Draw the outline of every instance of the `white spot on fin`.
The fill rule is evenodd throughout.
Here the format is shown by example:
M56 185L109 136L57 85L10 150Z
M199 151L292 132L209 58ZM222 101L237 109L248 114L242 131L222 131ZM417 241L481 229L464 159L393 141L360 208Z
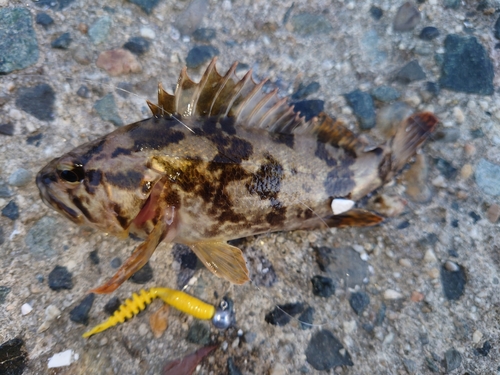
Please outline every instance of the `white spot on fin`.
M355 202L348 199L336 198L332 200L331 207L334 215L338 215L350 210L354 205Z

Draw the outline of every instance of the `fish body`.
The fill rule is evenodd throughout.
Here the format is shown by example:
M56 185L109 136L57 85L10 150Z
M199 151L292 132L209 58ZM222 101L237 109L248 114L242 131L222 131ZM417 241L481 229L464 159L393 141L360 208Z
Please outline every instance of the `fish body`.
M89 225L119 237L127 237L130 233L145 239L112 279L93 291L111 292L145 264L161 241L187 244L212 272L235 283L243 283L249 279L243 255L238 248L228 245L226 241L260 233L326 227L375 225L381 221L381 216L356 208L334 211L332 202L339 200L355 202L391 179L402 167L433 130L438 120L430 113L416 114L405 120L396 131L395 136L379 147L369 150L351 131L324 113L306 122L285 100L277 98L276 91L264 93L260 84L253 82L250 72L240 80L235 75L236 64L223 76L217 74L214 59L198 84L191 81L183 69L174 95L167 94L159 85L157 106L148 102L153 114L151 118L122 127L107 135L83 145L52 161L38 173L37 182L43 200L76 223Z

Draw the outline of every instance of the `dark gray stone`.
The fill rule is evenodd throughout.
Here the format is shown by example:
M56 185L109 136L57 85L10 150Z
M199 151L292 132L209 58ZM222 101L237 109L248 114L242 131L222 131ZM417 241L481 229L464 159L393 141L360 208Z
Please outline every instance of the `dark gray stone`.
M458 271L449 271L444 264L441 267L441 281L443 289L443 293L448 300L457 300L463 295L466 283L466 275L464 267L460 265Z
M8 294L10 293L11 289L10 287L4 286L0 286L0 305L4 303Z
M490 352L492 347L490 342L488 341L486 341L482 344L484 345L480 348L476 348L474 351L476 355L480 355L484 357L488 356L488 355Z
M444 0L443 3L444 7L450 9L457 9L460 7L461 1L462 0Z
M68 289L69 290L73 288L72 275L67 269L67 268L62 266L56 265L54 269L49 273L48 280L48 284L51 289L57 291L64 289Z
M310 84L306 85L300 84L299 87L296 92L291 95L291 99L293 100L302 99L312 94L317 92L320 88L320 84L317 82L311 82Z
M376 120L375 109L372 97L368 93L356 90L344 95L349 105L352 109L360 124L360 129L367 130L372 128L376 125Z
M0 74L4 74L29 67L37 62L39 55L39 51L36 36L32 25L31 12L26 8L4 8L0 10Z
M106 303L104 307L104 311L109 315L113 315L120 307L121 306L121 302L119 298L115 296L116 297L113 297Z
M374 20L379 20L382 18L383 14L383 10L379 7L375 6L371 6L370 10L370 14Z
M119 268L122 264L121 258L117 257L116 257L112 259L110 263L111 267L115 269Z
M92 264L96 265L100 263L100 260L98 255L98 251L97 249L92 251L89 254L89 258L92 263Z
M330 33L333 29L331 25L329 20L322 15L318 14L306 13L299 13L301 14L294 15L290 18L290 22L293 28L294 32L300 35L305 36Z
M71 44L72 40L71 36L69 32L65 33L64 33L53 41L51 44L52 49L53 48L62 49L68 49L70 44Z
M227 361L228 373L228 375L242 375L242 373L237 366L236 366L232 357L229 357Z
M432 95L435 96L439 94L440 90L439 84L435 82L430 82L430 81L425 83L425 90Z
M187 337L187 341L204 346L210 344L210 329L208 325L200 321L195 321L191 326L188 331Z
M46 13L37 13L35 21L36 23L42 25L46 30L52 23L53 25L54 21L52 17Z
M442 74L439 82L441 87L455 91L483 95L492 95L494 92L493 80L494 76L493 64L484 46L474 37L462 37L458 35L450 34L445 38L445 52L442 67Z
M421 80L427 78L425 73L420 65L417 60L413 60L406 64L396 75L396 80L402 83L407 84L416 81Z
M313 326L314 315L315 309L311 307L307 307L298 318L300 326L302 330L311 329Z
M186 60L186 66L189 68L196 68L204 64L220 54L220 51L216 48L212 46L194 46L188 53Z
M476 166L475 173L475 179L477 184L482 191L487 194L495 196L500 196L500 165L494 164L490 162L483 158L482 157Z
M188 246L180 244L175 244L172 249L172 253L174 258L180 265L180 270L177 276L177 286L181 289L186 285L194 274L197 267L198 258L194 253Z
M279 326L283 326L289 323L291 319L291 317L296 315L300 313L304 310L304 305L301 303L290 303L286 304L277 306L271 311L265 315L265 320L268 324Z
M153 270L148 261L142 268L129 278L130 281L137 284L144 284L152 280L153 278Z
M28 363L28 353L26 349L25 344L22 338L16 337L0 344L0 373L3 375L22 375Z
M198 42L207 43L215 39L216 35L216 30L213 28L198 28L193 32L192 36L194 40Z
M406 2L399 8L394 19L393 26L393 30L401 32L407 32L413 30L420 21L420 12L416 6L409 2Z
M32 173L29 171L23 168L18 168L9 176L8 181L9 185L18 187L22 187L26 185L30 182L32 181Z
M431 358L429 357L425 357L425 362L426 366L430 371L434 373L438 373L439 372L439 368L437 363Z
M335 294L335 286L333 281L331 278L318 275L315 275L311 280L313 288L313 295L327 298Z
M429 26L428 27L424 27L421 31L419 35L419 37L421 40L430 41L438 37L440 34L439 30L435 27Z
M398 90L395 89L389 86L379 86L373 90L371 94L374 98L374 99L378 100L382 102L391 102L396 100L400 98L401 95Z
M301 116L304 116L306 121L307 121L316 116L324 110L324 101L315 99L313 100L305 100L291 103L294 107L294 112L300 112Z
M324 246L314 248L317 263L322 271L328 273L339 285L342 281L346 288L353 288L357 285L363 285L363 281L368 275L368 269L367 262L363 261L357 252L350 248L332 248Z
M352 293L351 294L349 301L351 308L355 311L357 315L361 315L362 313L370 303L370 297L365 292L361 291Z
M75 307L71 310L69 314L70 316L70 320L74 322L79 324L88 325L89 319L89 313L92 307L95 297L95 293L90 293Z
M77 91L77 93L76 93L79 97L84 98L86 99L90 97L90 91L87 86L83 85L81 85Z
M433 158L435 167L439 170L439 171L447 180L451 180L455 179L458 174L458 169L452 166L452 164L446 160L441 158Z
M19 209L17 205L14 200L11 200L2 210L2 216L4 216L12 220L15 220L19 218Z
M11 136L14 135L14 131L15 129L13 124L11 123L6 123L4 124L0 124L0 134Z
M6 186L4 182L0 180L0 198L8 198L14 195L14 193Z
M94 108L102 120L110 122L116 126L122 126L124 125L123 121L119 115L116 105L114 97L112 93L108 93L102 98L96 101L94 105Z
M150 46L150 42L146 39L142 37L138 36L140 37L131 37L123 46L123 48L128 50L138 56L142 55L148 51Z
M32 135L31 135L27 137L26 142L28 145L32 145L36 147L40 146L41 141L44 135L42 134L44 133L40 133Z
M96 45L100 44L104 42L108 36L112 25L112 21L109 16L105 16L98 19L95 23L91 25L88 31L88 34L92 43Z
M353 362L349 353L343 346L341 342L333 335L333 333L327 330L322 330L313 334L306 350L306 360L314 369L321 371L325 371L337 366L354 366Z
M500 39L500 16L499 16L496 21L494 25L494 34L495 38Z
M47 84L41 84L33 87L22 87L17 90L15 103L17 107L42 121L54 121L54 111L55 93L51 86Z
M127 0L130 2L140 7L143 11L149 15L157 5L159 2L159 0Z
M461 366L462 358L460 352L453 348L451 348L445 352L444 359L446 372L448 373L456 369L457 369Z
M415 362L413 360L409 359L403 359L403 363L407 372L412 375L415 374L417 374L417 366Z
M36 259L44 256L51 257L55 255L55 251L52 247L52 243L54 239L54 236L58 228L56 220L48 216L44 216L31 227L25 238L25 242L30 251Z

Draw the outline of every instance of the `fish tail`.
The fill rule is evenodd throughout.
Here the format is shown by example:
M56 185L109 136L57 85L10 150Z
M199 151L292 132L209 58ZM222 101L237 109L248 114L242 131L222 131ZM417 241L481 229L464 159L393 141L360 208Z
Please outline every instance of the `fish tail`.
M398 172L399 172L408 161L416 152L419 147L426 141L434 130L438 121L435 115L429 112L421 112L413 115L404 120L397 130L393 138L389 141L388 148L389 153L381 164L379 169L381 178L385 182L389 181Z

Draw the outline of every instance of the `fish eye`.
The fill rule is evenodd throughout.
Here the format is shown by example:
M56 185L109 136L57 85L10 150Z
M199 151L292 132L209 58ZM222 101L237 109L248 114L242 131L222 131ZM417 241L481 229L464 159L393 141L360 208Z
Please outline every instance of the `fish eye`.
M63 180L70 183L75 183L83 180L85 176L83 168L84 167L80 164L75 164L74 166L70 167L66 166L62 167L58 170L59 177Z

